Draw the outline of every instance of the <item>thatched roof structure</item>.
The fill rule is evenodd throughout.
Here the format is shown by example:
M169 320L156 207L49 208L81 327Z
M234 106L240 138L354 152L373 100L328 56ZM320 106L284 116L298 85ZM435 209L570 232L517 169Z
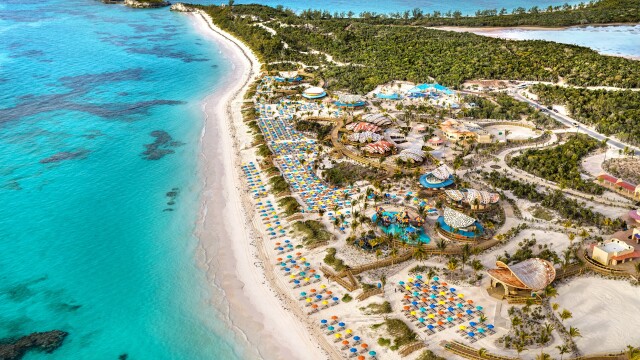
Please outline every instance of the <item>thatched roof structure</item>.
M501 283L514 288L537 291L542 290L552 283L556 276L556 272L553 264L546 260L538 258L531 258L510 266L500 261L496 262L497 269L490 269L487 271L490 277Z

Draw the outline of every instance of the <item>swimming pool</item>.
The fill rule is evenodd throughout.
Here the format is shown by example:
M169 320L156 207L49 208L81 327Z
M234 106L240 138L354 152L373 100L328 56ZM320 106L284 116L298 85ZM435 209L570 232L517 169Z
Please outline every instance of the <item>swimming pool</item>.
M427 244L431 241L430 237L426 234L422 228L417 228L411 225L403 226L393 222L388 226L384 226L381 224L378 225L381 230L386 234L397 234L401 238L399 239L408 244L415 244L415 242L410 239L410 233L418 233L417 242ZM394 219L397 212L382 212L383 216L388 216ZM372 221L376 223L377 214L372 215Z

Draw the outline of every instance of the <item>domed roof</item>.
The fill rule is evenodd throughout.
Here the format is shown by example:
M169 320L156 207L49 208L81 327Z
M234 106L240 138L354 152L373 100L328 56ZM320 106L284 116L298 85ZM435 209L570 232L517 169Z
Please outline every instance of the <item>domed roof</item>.
M320 87L311 87L304 90L304 94L311 95L319 95L323 93L324 93L324 89Z
M546 260L538 258L531 258L510 266L500 261L496 262L497 269L492 269L488 270L488 274L493 278L509 286L522 289L527 289L537 291L542 290L552 283L555 278L556 272L553 264Z

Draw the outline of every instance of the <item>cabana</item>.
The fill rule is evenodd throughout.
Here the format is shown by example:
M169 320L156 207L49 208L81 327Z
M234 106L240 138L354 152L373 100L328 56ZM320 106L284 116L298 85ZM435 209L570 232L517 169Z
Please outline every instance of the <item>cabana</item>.
M443 144L445 142L441 138L437 136L432 136L427 142L429 145L434 146L439 146Z
M450 240L465 241L472 241L476 240L484 235L484 229L480 223L475 219L465 214L445 206L443 215L438 218L436 228L441 236Z
M319 99L324 97L328 94L322 88L318 87L312 87L305 89L302 94L302 96L308 99Z
M640 224L640 209L636 209L638 210L632 210L628 213L631 220L633 220L636 224Z
M364 153L370 156L380 157L385 155L391 152L396 148L392 144L384 140L381 140L374 143L369 144L363 147L362 150Z
M519 291L525 291L532 295L543 290L554 281L556 274L553 264L546 260L538 258L531 258L510 266L500 261L496 261L497 268L487 270L488 275L491 277L491 288L497 288L500 284L504 289L504 295L518 295Z
M412 148L408 149L402 150L398 156L398 158L406 162L415 163L422 163L424 160L426 153L420 149L413 149Z
M376 142L382 140L383 137L380 135L370 131L366 131L362 132L358 132L350 134L347 138L350 142L357 143L361 143Z
M303 77L299 75L297 71L281 71L278 76L275 76L274 78L276 82L298 83L302 81Z
M445 200L451 204L461 208L463 207L478 211L484 210L488 209L499 202L500 198L499 194L490 192L472 189L463 189L459 190L445 190Z
M357 95L341 95L338 100L334 103L336 107L345 108L353 108L351 109L361 108L365 106L366 102L361 96Z
M391 125L392 122L386 115L378 113L374 113L376 114L369 114L363 115L362 120L366 122L371 123L380 127L385 126Z
M347 125L346 124L346 129L350 131L357 132L378 132L382 129L376 125L366 122L355 122Z
M425 174L420 177L419 181L422 186L428 190L433 191L443 189L454 184L454 177L451 173L449 169L446 165L442 165L429 173Z

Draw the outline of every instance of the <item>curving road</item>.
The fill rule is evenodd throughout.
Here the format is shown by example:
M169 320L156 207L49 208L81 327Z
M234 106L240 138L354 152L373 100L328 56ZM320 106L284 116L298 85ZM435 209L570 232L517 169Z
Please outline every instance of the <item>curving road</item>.
M622 150L627 147L634 150L635 154L640 156L640 149L634 146L625 143L618 140L612 139L596 131L586 127L572 118L552 111L548 111L546 107L524 96L518 92L513 92L509 91L507 93L516 99L527 103L535 108L541 110L557 121L571 128L573 128L580 132L584 133L591 137L600 141L607 139L607 144Z

